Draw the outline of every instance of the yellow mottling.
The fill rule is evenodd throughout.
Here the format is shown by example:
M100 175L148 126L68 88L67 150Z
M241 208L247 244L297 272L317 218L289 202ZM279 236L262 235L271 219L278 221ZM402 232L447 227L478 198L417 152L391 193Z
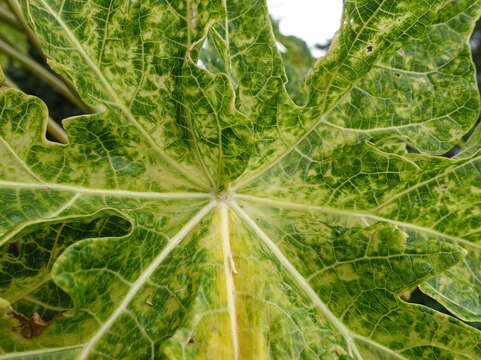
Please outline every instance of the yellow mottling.
M480 194L481 192L481 188L472 186L470 188L470 192L474 194Z
M340 280L344 281L348 281L357 280L360 278L358 274L354 272L353 266L350 264L345 264L337 268L337 273L338 275Z

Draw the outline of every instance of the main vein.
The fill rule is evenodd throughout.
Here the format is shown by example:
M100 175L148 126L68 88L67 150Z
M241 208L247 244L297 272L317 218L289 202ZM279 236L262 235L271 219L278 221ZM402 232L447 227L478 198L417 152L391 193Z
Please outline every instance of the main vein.
M47 183L22 183L7 181L0 181L0 187L22 188L33 189L42 189L48 191L50 190L67 191L84 194L95 194L107 196L119 196L143 198L168 198L185 199L208 198L212 197L212 193L188 192L147 192L123 190L99 189L87 188L78 186Z
M227 301L231 330L231 334L234 351L234 360L239 360L239 345L235 297L235 289L234 280L232 274L234 270L232 266L233 261L229 234L230 234L229 227L228 208L225 202L221 202L219 205L219 209L221 221L221 233L223 252L223 259L224 273L226 281Z

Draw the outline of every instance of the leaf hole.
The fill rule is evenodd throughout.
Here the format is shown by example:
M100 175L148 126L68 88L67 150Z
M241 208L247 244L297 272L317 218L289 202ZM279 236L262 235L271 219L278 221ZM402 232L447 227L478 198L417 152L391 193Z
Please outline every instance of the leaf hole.
M12 257L14 258L18 258L20 254L20 244L17 240L17 242L14 242L8 245L7 253Z
M343 5L341 0L320 1L302 0L295 1L275 0L268 0L267 3L270 15L274 21L274 28L277 40L282 42L292 57L294 49L299 50L300 43L298 40L304 41L310 51L315 59L326 54L326 46L331 40L341 24Z
M459 145L455 145L455 146L445 153L441 155L442 157L451 158L455 157L461 150L461 146Z

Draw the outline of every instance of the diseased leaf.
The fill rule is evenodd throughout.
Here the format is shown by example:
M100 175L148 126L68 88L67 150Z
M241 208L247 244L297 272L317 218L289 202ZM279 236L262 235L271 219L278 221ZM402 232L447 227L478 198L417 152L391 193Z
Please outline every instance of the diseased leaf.
M36 314L40 318L50 321L58 316L63 315L72 308L71 298L53 283L51 272L54 264L63 250L73 243L84 238L115 236L125 235L129 231L127 222L116 216L108 216L98 219L88 219L84 222L77 220L71 223L54 224L42 229L35 230L27 235L7 244L2 247L0 257L0 287L5 298L14 307L17 314L27 314L31 316Z
M481 1L453 0L404 1L346 0L342 26L325 58L318 61L308 75L306 91L293 88L305 71L287 77L285 64L292 59L279 53L265 2L245 0L141 1L96 1L23 0L24 10L55 70L74 84L85 103L102 111L63 121L71 143L63 146L45 140L47 109L41 101L15 90L0 88L0 332L0 359L386 359L481 359L481 332L454 317L402 300L402 295L419 286L463 320L477 321L481 315L479 275L479 143L472 139L467 152L455 159L437 157L459 143L477 120L479 101L467 39L481 10ZM419 153L406 153L406 143Z

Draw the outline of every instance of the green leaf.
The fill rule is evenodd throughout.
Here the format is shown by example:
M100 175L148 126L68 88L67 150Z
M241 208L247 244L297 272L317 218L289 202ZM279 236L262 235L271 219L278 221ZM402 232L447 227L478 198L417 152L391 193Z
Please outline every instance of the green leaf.
M481 1L455 0L404 1L346 0L342 26L325 58L318 61L308 75L306 93L292 88L306 72L285 75L291 58L279 53L265 1L235 0L147 1L97 0L93 1L23 0L24 11L54 69L72 83L87 104L100 110L97 114L74 117L63 121L71 143L62 146L45 140L47 109L41 101L12 89L0 88L0 359L476 359L481 357L481 332L454 317L402 300L402 295L419 286L463 320L476 320L480 317L479 252L479 143L472 143L470 153L453 160L437 157L457 144L477 120L479 101L467 39L481 10ZM407 154L406 143L420 152Z

